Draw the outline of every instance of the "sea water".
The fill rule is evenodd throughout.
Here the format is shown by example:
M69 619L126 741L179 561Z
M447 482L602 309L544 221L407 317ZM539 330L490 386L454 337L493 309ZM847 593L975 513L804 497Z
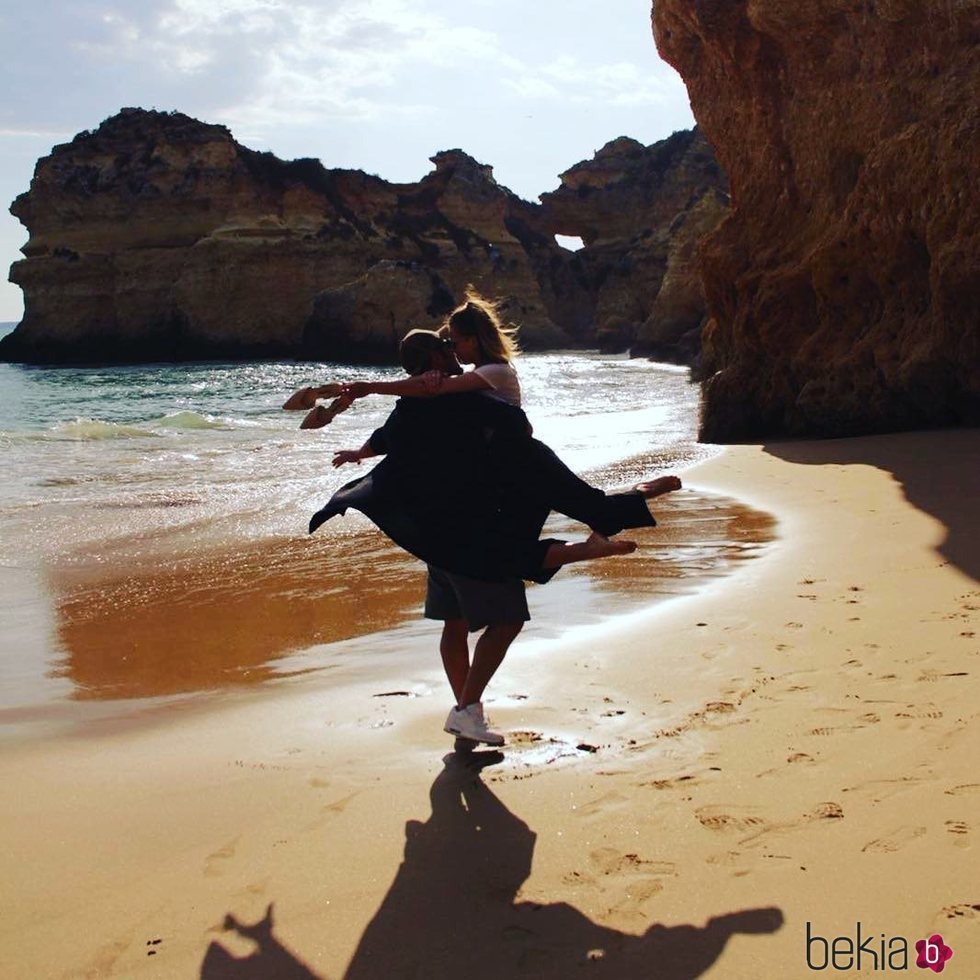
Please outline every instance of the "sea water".
M0 724L67 702L158 699L268 681L292 670L321 670L330 659L308 655L311 648L333 651L358 637L380 636L417 617L424 581L421 565L395 549L359 514L332 521L313 537L305 535L308 519L342 483L367 470L369 464L331 468L333 450L359 447L393 407L391 398L364 398L322 430L300 431L301 414L281 410L289 393L309 383L400 376L397 370L322 363L257 362L101 367L35 367L0 363ZM550 444L572 468L606 487L624 487L653 473L682 469L711 452L696 442L698 392L680 368L592 353L558 352L521 356L519 366L526 409L537 437ZM706 570L734 545L746 550L767 536L764 527L704 499L676 521L689 535L654 539L656 561L570 577L567 585L533 590L566 629L614 607L610 593L634 604L648 602L693 572ZM536 615L532 628L547 629L548 616Z

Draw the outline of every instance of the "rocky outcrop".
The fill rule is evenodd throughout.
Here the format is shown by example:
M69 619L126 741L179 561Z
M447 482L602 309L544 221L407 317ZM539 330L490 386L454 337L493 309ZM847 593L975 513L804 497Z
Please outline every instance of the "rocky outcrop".
M549 305L576 300L555 286L565 253L540 224L540 209L495 183L491 168L454 149L434 156L435 170L415 184L392 184L359 171L327 170L316 160L285 161L241 147L224 127L205 124L181 114L127 109L39 160L31 186L10 208L31 233L23 258L11 268L11 279L25 291L25 315L19 327L0 344L0 357L41 362L302 356L327 349L347 359L393 360L395 347L379 340L417 311L414 287L431 273L454 300L470 282L519 314L524 346L573 342L589 325L577 324L570 335L554 320ZM382 315L384 326L369 329L363 319ZM345 301L329 292L350 283ZM410 280L409 299L403 304L399 292ZM334 309L347 311L335 320L323 320Z
M322 291L314 299L313 310L304 327L300 356L318 360L346 360L353 348L362 360L384 362L389 361L400 340L411 328L437 329L456 304L453 295L437 274L416 263L382 260L353 282Z
M702 246L702 268L710 318L704 334L705 397L702 438L718 442L780 434L834 436L980 420L980 141L980 0L927 4L905 0L799 0L656 0L653 18L657 47L687 83L694 111L730 179L733 210Z
M689 362L697 356L702 301L691 258L697 239L724 210L723 178L708 145L698 132L682 132L649 147L621 137L561 175L562 186L532 205L496 183L491 168L455 148L434 155L434 170L415 184L393 184L358 171L326 169L316 160L283 161L237 144L227 129L175 113L126 109L39 160L31 186L10 208L31 233L24 256L10 271L26 296L24 321L0 345L0 358L47 363L286 357L393 362L398 338L411 326L434 326L470 284L499 301L506 316L522 326L521 344L528 349L591 344ZM557 245L554 234L581 235L587 246L576 254Z
M562 187L541 197L546 223L557 234L581 236L585 246L576 256L594 299L592 313L599 345L608 350L626 350L689 363L697 357L700 327L705 314L699 275L690 258L698 237L712 228L726 211L724 177L705 138L698 130L679 132L649 147L625 136L609 142L591 160L581 162L561 175ZM657 304L668 269L673 300L666 296Z

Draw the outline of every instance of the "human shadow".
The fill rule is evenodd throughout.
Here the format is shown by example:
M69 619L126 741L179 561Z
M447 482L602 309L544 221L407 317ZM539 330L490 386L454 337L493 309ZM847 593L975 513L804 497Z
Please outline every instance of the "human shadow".
M905 497L911 505L938 520L946 528L946 537L937 550L947 560L976 581L980 581L980 508L976 504L977 489L980 485L980 428L903 433L892 435L806 442L775 442L764 445L764 452L788 462L807 465L869 465L891 474L900 485Z
M432 814L426 822L407 821L404 857L392 884L362 936L345 973L344 980L376 980L380 978L440 980L461 976L476 980L516 976L563 980L583 969L599 980L694 980L715 963L732 934L772 934L784 924L781 909L770 907L747 909L712 917L703 925L652 925L639 937L597 924L567 902L544 904L516 900L520 888L530 874L537 835L499 800L480 778L480 769L503 758L494 751L448 756L430 791ZM237 958L215 940L206 952L200 980L323 980L272 936L272 906L264 919L250 927L227 915L224 927L256 942L256 952Z
M715 962L731 935L738 933L772 933L780 928L784 918L778 908L755 908L712 917L704 926L652 924L642 936L631 935L597 924L568 903L541 904L516 900L520 887L530 874L536 836L524 821L509 811L481 779L472 764L451 755L430 790L432 813L427 822L407 821L404 859L385 898L363 934L345 975L345 980L375 980L380 977L445 978L461 975L478 980L522 975L543 978L566 978L584 967L596 978L682 980L698 977Z
M263 919L251 925L241 922L230 914L225 917L223 929L255 942L256 948L253 952L241 957L235 956L217 941L212 941L206 952L201 968L201 980L326 980L326 978L314 973L296 956L279 942L273 935L273 905L270 904Z

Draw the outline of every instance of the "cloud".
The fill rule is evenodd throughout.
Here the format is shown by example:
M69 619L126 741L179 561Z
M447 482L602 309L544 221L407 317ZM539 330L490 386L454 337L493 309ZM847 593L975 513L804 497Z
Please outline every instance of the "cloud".
M653 106L666 104L684 96L683 83L665 66L649 66L623 61L601 64L591 64L579 58L565 55L534 69L528 68L506 83L512 90L524 97L561 100L584 106Z
M42 2L17 9L0 48L13 82L0 125L35 131L90 128L125 104L172 108L256 134L339 120L422 119L482 110L492 102L539 101L592 107L661 105L683 89L678 80L629 60L598 62L588 54L587 33L582 33L577 51L538 61L540 50L553 50L547 38L514 40L521 15L542 17L511 0L501 0L498 9L479 3L471 10L439 0L115 0L67 5L56 19Z
M65 139L70 139L73 134L66 131L22 128L0 128L0 138L50 139L60 140Z

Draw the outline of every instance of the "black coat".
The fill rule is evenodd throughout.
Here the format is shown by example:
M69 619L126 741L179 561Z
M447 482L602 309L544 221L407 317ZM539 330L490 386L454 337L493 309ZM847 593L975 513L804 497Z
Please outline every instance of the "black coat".
M436 567L478 579L497 580L517 577L539 582L549 581L557 569L543 569L544 554L555 539L537 540L550 510L557 510L609 536L627 527L655 525L642 497L635 493L607 495L576 477L545 444L533 439L524 412L476 392L427 398L400 398L385 424L370 437L371 448L387 457L366 475L343 486L310 522L311 533L327 520L351 507L362 511L399 546Z

